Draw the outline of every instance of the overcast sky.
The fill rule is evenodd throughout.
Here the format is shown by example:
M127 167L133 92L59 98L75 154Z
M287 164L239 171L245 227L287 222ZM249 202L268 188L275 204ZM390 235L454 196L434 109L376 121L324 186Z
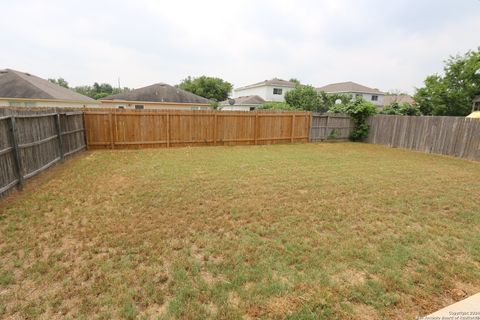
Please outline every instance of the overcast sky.
M91 84L96 81L116 84L119 77L122 85L135 88L158 82L176 84L186 77L205 75L221 77L238 87L276 77L287 79L295 77L303 83L319 86L334 82L353 81L383 90L399 90L413 93L414 87L420 86L427 75L441 72L444 60L450 55L462 53L480 47L480 0L407 0L403 1L367 0L204 0L200 1L170 0L103 1L99 0L64 1L24 1L0 0L0 68L9 68L32 73L44 78L63 77L72 85Z

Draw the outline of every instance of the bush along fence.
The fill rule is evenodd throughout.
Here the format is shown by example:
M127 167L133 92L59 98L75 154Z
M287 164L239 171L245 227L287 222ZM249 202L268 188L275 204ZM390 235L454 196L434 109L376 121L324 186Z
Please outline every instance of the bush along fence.
M366 142L371 143L403 148L425 152L453 156L473 160L480 160L480 121L477 119L472 119L460 117L418 116L401 116L377 115L369 118L370 131Z
M21 187L25 180L45 170L66 157L86 148L84 136L83 116L82 112L23 111L0 109L0 196L16 186Z
M96 149L163 147L188 146L245 145L303 142L308 142L311 117L311 112L241 112L219 111L134 110L102 109L90 109L85 111L85 124L87 141L89 148Z

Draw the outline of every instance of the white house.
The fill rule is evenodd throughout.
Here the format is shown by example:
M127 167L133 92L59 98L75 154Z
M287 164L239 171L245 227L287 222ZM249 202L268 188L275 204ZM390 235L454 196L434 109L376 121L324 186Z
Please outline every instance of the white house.
M62 108L67 107L79 108L86 107L98 107L100 102L69 89L60 86L38 77L31 74L10 69L0 70L0 107L58 107Z
M284 102L285 93L295 88L296 84L295 83L276 78L264 81L250 85L234 89L234 98L238 97L251 96L258 96L266 101L277 102Z
M337 83L331 84L318 88L317 87L317 91L323 91L327 93L347 94L353 97L362 97L364 100L372 103L376 106L380 108L384 106L384 101L385 93L380 91L380 90L367 87L354 82L343 82L341 83Z

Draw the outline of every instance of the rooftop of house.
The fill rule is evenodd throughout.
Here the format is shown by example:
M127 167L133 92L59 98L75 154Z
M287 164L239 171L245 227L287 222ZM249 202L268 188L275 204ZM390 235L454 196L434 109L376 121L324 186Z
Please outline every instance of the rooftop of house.
M242 87L234 89L237 90L241 90L258 87L265 86L275 86L282 87L293 88L297 85L296 83L284 80L282 79L274 78L270 80L264 80L264 81L249 85Z
M148 102L161 102L184 103L189 103L208 104L212 102L210 100L197 95L164 83L159 83L126 92L108 96L100 99L101 100L114 100Z
M0 70L0 98L34 99L51 100L74 101L76 102L95 103L96 100L78 93L70 89L62 87L47 80L38 77L31 74L10 69Z
M325 86L317 88L318 91L323 91L329 93L360 93L381 94L385 94L378 89L374 88L370 88L366 86L350 81L351 82L345 82L329 84Z
M238 97L234 99L230 99L222 102L219 104L223 105L227 105L225 106L231 105L229 102L233 100L233 105L257 105L262 104L266 102L264 99L257 95L249 95L251 96L246 96Z

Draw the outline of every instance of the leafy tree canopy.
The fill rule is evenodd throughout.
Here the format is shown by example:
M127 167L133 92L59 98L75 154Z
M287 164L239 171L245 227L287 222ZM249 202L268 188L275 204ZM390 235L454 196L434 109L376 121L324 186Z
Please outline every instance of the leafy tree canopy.
M384 107L382 111L380 112L381 114L392 115L399 115L416 116L420 116L421 114L420 109L408 103L399 104L398 102L393 102L393 103L389 105Z
M299 85L301 84L300 80L299 80L296 78L291 78L290 77L289 82L296 83L294 84Z
M126 87L122 88L116 88L109 84L105 83L100 84L96 82L91 86L87 85L83 86L78 86L73 89L79 93L90 97L94 99L100 99L110 95L126 92L132 89Z
M473 99L476 95L480 95L480 48L476 51L470 51L463 55L451 56L445 63L444 72L443 76L437 74L428 76L424 82L424 87L417 89L414 97L418 104L421 112L425 115L464 116L470 113Z
M304 85L300 85L295 88L285 93L285 102L292 107L296 109L300 109L308 111L313 111L322 112L327 111L320 96L316 90L311 86Z
M351 97L349 95L339 94L328 94L324 91L319 92L311 86L307 85L297 85L295 89L288 91L285 95L285 102L291 106L295 109L299 109L308 111L321 112L326 112L336 104L340 103L345 104L351 100Z
M91 86L87 85L81 86L77 86L73 88L70 88L68 82L63 78L61 77L57 79L53 79L51 78L47 80L60 86L71 89L79 93L94 99L98 99L114 94L123 93L132 89L126 87L122 88L116 88L109 84L105 83L100 84L96 82Z
M223 101L227 99L229 95L232 90L233 86L232 84L220 78L203 76L195 78L189 76L176 86L179 88L191 92L202 97L216 101Z

